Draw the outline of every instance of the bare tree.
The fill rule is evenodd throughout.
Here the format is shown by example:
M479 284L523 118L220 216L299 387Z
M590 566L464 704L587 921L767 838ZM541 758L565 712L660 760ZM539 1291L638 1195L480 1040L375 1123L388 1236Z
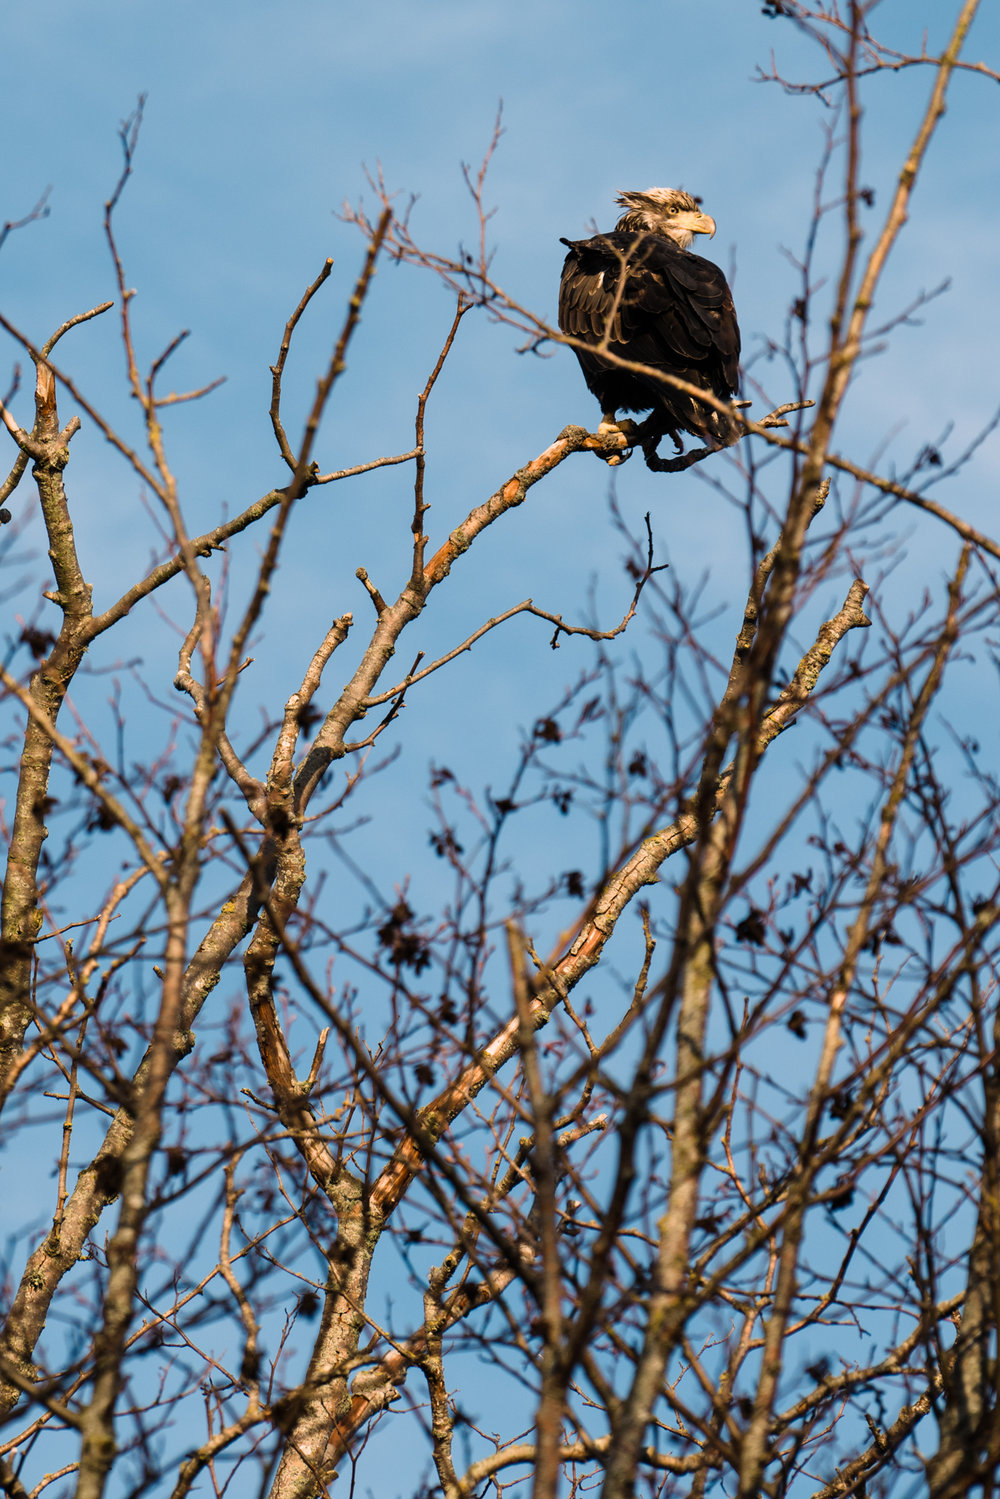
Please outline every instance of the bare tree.
M657 561L657 517L637 539L613 511L630 576L618 621L523 600L428 657L405 638L506 518L563 464L619 463L628 434L568 427L476 502L432 552L427 523L425 413L466 317L492 317L538 348L560 336L498 285L490 258L484 172L468 176L481 236L475 254L427 249L379 182L376 213L353 207L365 255L298 442L291 440L283 387L297 329L332 275L329 261L299 300L276 347L270 416L287 481L195 535L163 432L165 407L210 397L211 387L164 393L164 370L180 339L143 369L115 222L134 162L142 107L123 129L124 170L104 214L116 294L38 343L0 316L35 371L35 418L19 423L16 381L1 410L12 445L6 560L43 525L53 580L3 664L9 804L0 955L0 1068L4 1147L18 1182L54 1165L54 1177L7 1197L4 1318L0 1340L0 1487L6 1495L235 1492L294 1499L391 1480L396 1491L664 1494L993 1494L1000 1473L997 945L1000 786L951 681L998 627L997 544L927 493L965 463L928 442L903 475L869 469L838 447L839 424L857 362L907 318L873 311L950 87L999 75L961 55L977 0L963 0L941 54L893 52L868 30L873 5L772 0L764 9L817 44L818 78L768 81L836 106L781 352L781 402L725 452L686 455L745 527L748 560L724 659L692 574ZM429 847L404 851L412 881L389 890L378 850L413 788L395 778L392 750L425 683L522 614L556 647L577 636L582 668L508 748L509 782L491 791L454 770L455 730L445 724L427 788L435 820ZM408 538L409 565L393 583L359 567L360 619L343 602L274 710L256 727L240 692L250 651L278 592L292 518L306 494L393 465L409 465ZM343 470L323 470L323 425L382 257L451 286L456 309L417 401L412 446ZM151 499L163 555L97 605L73 531L97 523L72 505L73 439L84 422L101 432ZM912 67L928 76L930 96L876 231L862 235L861 80ZM138 729L113 695L114 733L100 741L87 652L140 629L176 629L175 708L154 678ZM143 442L119 432L74 379L65 351L115 305ZM915 516L937 534L947 574L899 606L881 567ZM818 243L833 224L844 243L834 283L819 288ZM136 623L147 601L159 601L158 626ZM663 476L663 507L687 477ZM25 503L30 463L41 517Z

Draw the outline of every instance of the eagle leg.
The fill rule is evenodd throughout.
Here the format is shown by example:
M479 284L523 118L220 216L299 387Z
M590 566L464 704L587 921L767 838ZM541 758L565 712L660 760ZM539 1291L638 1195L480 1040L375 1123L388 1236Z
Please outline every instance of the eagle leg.
M599 435L614 432L620 432L630 438L637 436L641 429L634 422L627 418L618 419L615 410L602 412L602 418L597 430Z

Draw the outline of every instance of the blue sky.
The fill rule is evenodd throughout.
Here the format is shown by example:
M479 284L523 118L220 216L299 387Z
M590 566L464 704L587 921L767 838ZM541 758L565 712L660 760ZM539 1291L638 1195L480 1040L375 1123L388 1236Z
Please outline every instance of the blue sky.
M178 386L227 375L227 386L203 405L174 412L167 433L192 528L209 524L281 478L266 417L271 362L288 312L329 253L337 265L292 358L288 396L304 398L327 351L362 253L358 235L335 211L365 193L364 167L380 163L390 187L420 196L412 219L418 239L448 253L476 231L459 164L479 161L502 98L505 130L489 179L496 276L519 300L552 317L562 251L558 238L611 222L616 188L679 183L699 193L720 227L709 252L732 274L748 359L780 328L797 286L784 251L800 251L811 214L812 175L828 110L753 79L771 59L791 78L821 78L822 62L789 25L765 18L755 0L641 0L615 21L596 3L370 3L67 4L57 0L41 29L33 6L13 6L7 19L8 55L19 60L5 106L9 145L0 182L4 217L18 217L51 184L51 216L11 237L0 256L0 297L8 316L37 339L67 315L114 294L99 218L120 163L116 129L141 91L149 96L137 164L118 218L142 359L150 360L182 326L192 334L171 368ZM960 79L884 293L886 315L950 274L953 290L925 312L923 328L898 330L888 353L863 371L842 444L863 462L891 432L900 464L952 419L958 443L986 422L995 401L995 265L998 135L995 83ZM509 330L468 321L429 415L432 536L444 535L465 510L570 421L593 421L595 406L568 351L544 360L517 357ZM462 593L449 585L448 632L530 593L554 609L568 608L594 572L613 614L622 591L608 575L607 469L578 459L470 563ZM414 402L451 314L447 295L428 277L384 267L319 444L323 466L334 467L410 446ZM382 573L405 558L405 470L309 498L308 539L289 560L309 592L353 605L357 564ZM135 484L95 433L78 437L70 480L82 519L99 512L100 526L80 525L81 543L99 590L145 560L152 536ZM652 505L660 542L687 568L731 544L698 478L664 482L634 463L619 479L620 502L633 523ZM873 221L879 223L899 160L931 84L925 69L874 79L866 90L865 170L877 192ZM62 356L103 410L135 434L135 415L124 396L114 313L64 343ZM952 6L887 0L873 18L875 32L902 50L941 42ZM955 507L986 522L997 460L985 454ZM967 58L997 57L1000 21L987 6L968 43ZM766 367L776 401L788 395L774 366ZM734 527L732 562L744 556Z
M205 528L282 480L267 415L272 363L287 315L329 254L335 271L299 333L288 371L286 411L293 435L337 329L364 250L357 231L336 217L340 204L367 195L365 168L380 165L391 188L416 195L415 236L447 254L477 231L460 164L480 161L502 98L505 130L489 176L496 278L521 302L553 317L564 236L612 223L616 188L678 183L700 194L720 227L709 251L732 276L748 363L779 333L799 285L785 251L800 252L810 221L814 171L829 110L754 80L758 65L801 79L822 79L824 63L790 26L764 17L756 0L640 0L616 19L597 3L334 3L56 3L40 27L35 6L11 5L5 18L9 76L0 216L17 219L51 186L49 217L10 236L0 255L0 306L37 341L66 317L115 294L100 218L121 163L116 131L141 92L149 95L135 170L116 219L143 364L183 327L192 334L171 366L176 388L228 376L208 401L167 413L166 435L191 529ZM852 458L902 464L953 421L952 452L979 431L1000 401L996 283L1000 94L990 79L959 77L877 309L885 318L950 275L952 287L863 367L835 441ZM569 421L594 422L598 413L568 350L541 359L518 355L512 331L480 317L467 319L428 413L428 528L434 542ZM603 623L616 622L630 593L606 504L610 471L585 455L565 465L457 568L420 624L412 645L434 655L521 597L578 618L593 580ZM297 517L267 626L237 700L255 729L258 704L283 697L332 614L368 609L353 574L363 564L384 593L398 587L408 555L411 477L400 467L309 494ZM545 628L519 620L413 694L407 709L401 815L421 841L427 811L412 795L458 704L462 732L442 736L476 785L507 775L512 726L531 724L591 660L583 641L549 652ZM451 317L451 300L430 275L383 265L320 437L319 462L328 469L411 446L414 405ZM744 527L697 475L652 476L635 460L617 475L618 502L633 527L649 509L660 550L687 585L707 571L721 645L731 639L747 578ZM145 563L157 540L136 481L86 421L67 474L81 549L100 604ZM931 87L929 71L915 68L865 85L864 174L877 193L871 224L880 225L900 160ZM96 404L138 441L137 414L125 393L116 312L65 339L60 356ZM904 609L941 579L955 552L950 534L907 516L908 548L883 599ZM142 656L144 678L170 703L177 639L146 605L127 646L111 638L93 649L95 667ZM953 6L888 0L873 15L875 33L902 51L941 45ZM998 474L997 446L986 445L941 498L989 529ZM964 56L998 64L1000 16L985 5ZM821 241L820 262L834 266L840 231L832 220ZM779 366L758 363L776 401L788 396ZM235 584L256 555L253 541L231 551ZM46 581L39 570L16 607L34 611ZM0 341L0 385L19 356L5 336ZM814 600L807 625L840 602L832 594ZM99 684L94 729L108 727ZM28 391L14 405L27 422Z
M496 277L516 299L553 318L563 249L558 239L612 223L616 189L681 185L699 194L719 227L708 253L731 274L748 359L779 333L799 285L784 251L800 252L809 226L815 168L829 111L753 79L758 64L801 79L826 76L815 52L788 25L763 17L759 0L637 0L619 11L593 0L422 1L194 0L55 0L44 8L17 2L5 8L5 148L0 169L0 220L20 218L50 185L50 216L12 235L0 252L0 308L38 342L65 318L115 294L100 218L121 163L116 131L141 92L148 95L135 172L116 219L145 364L183 327L192 334L171 367L176 387L228 379L205 403L168 413L167 436L191 530L207 528L283 479L267 418L270 372L286 317L329 254L336 268L296 340L287 387L290 432L327 357L364 250L358 232L335 216L342 202L369 196L364 171L379 163L392 189L419 195L412 222L417 239L446 254L476 234L460 163L479 163L502 99L505 132L489 175ZM1000 90L987 78L959 77L878 306L885 318L949 276L953 285L862 370L835 445L863 464L887 442L881 463L902 465L953 421L957 451L1000 406L996 249L1000 233ZM550 653L544 626L520 620L414 694L404 717L406 751L389 785L395 801L393 846L372 855L389 887L426 858L426 764L448 755L473 787L503 784L514 755L513 727L530 725L591 660L583 642ZM596 423L598 411L568 350L542 360L518 355L511 330L468 318L428 415L429 530L435 542L568 422ZM603 623L617 622L630 593L606 503L610 471L584 455L565 466L457 568L401 655L446 650L487 617L525 597L578 618L593 579ZM349 607L368 623L354 568L363 564L385 594L399 587L408 557L411 479L402 468L310 493L296 521L268 620L238 702L253 730L257 703L283 700L330 617ZM451 318L450 299L428 274L383 266L317 446L323 469L409 448L415 403ZM622 511L634 527L650 509L659 546L687 583L711 570L705 605L719 606L718 641L732 641L747 587L744 526L699 477L649 475L636 458L615 481ZM157 540L134 477L85 423L67 475L82 550L100 605L143 565ZM880 226L897 170L931 86L930 72L918 68L865 85L864 174L877 194L870 224ZM136 438L113 313L66 338L60 358L97 405ZM906 520L910 541L884 597L901 615L941 581L956 552L951 536L923 520ZM135 654L154 693L170 701L177 638L147 606L126 646L113 639L96 646L93 664L105 669ZM956 7L943 0L886 0L873 17L874 33L902 51L939 46ZM993 529L1000 461L988 444L940 498L975 523ZM984 4L964 56L1000 67L1000 11ZM47 581L39 565L15 608L30 615ZM98 732L109 726L101 683L85 706ZM234 588L256 556L252 540L233 552ZM777 365L761 365L775 402L788 397ZM19 355L0 337L0 389ZM834 265L839 232L830 224L820 259ZM833 593L810 604L810 621L839 604ZM14 409L27 422L25 392Z
M759 361L766 338L779 336L799 283L786 253L800 253L810 223L814 170L832 114L820 103L754 80L759 66L807 81L827 76L817 50L751 0L640 0L617 18L591 0L475 5L455 0L196 4L53 3L41 27L34 6L12 5L4 21L8 55L18 61L8 82L0 216L17 219L51 186L49 217L10 236L0 253L0 307L33 339L115 292L101 226L102 206L120 171L119 122L148 95L135 172L115 221L133 301L139 363L148 363L182 327L192 333L171 366L174 389L228 377L207 401L166 412L166 437L191 530L206 528L283 480L267 416L270 373L286 317L329 254L335 271L297 334L286 383L286 420L294 437L364 253L358 231L336 217L342 202L369 196L364 169L380 165L391 188L418 195L411 224L427 247L449 254L477 232L460 165L481 160L502 98L505 130L488 179L495 276L519 301L552 318L565 236L612 223L617 188L679 184L699 193L720 227L708 251L732 276L747 360L778 402L790 394L779 365ZM950 275L952 287L863 367L835 440L854 460L901 464L953 422L952 453L979 431L1000 402L996 281L1000 92L990 79L958 77L876 311L886 318ZM410 694L391 791L394 838L368 848L389 893L426 858L428 762L446 760L473 789L506 784L517 738L593 660L586 641L549 651L547 627L520 619ZM607 508L609 469L585 455L566 464L461 561L405 644L400 675L419 648L431 658L522 597L579 619L593 587L603 625L618 621L631 591ZM428 412L428 527L433 544L568 422L596 422L597 410L569 351L520 357L513 332L480 316L467 318ZM388 596L407 571L412 480L402 466L311 493L299 510L263 631L236 703L246 734L259 727L259 705L283 701L332 616L353 608L360 632L369 610L353 573L362 564ZM451 318L451 298L424 272L387 265L380 271L317 445L327 469L410 448L415 403ZM706 638L724 653L738 625L748 574L743 520L698 475L654 476L635 458L615 479L623 517L636 529L649 509L659 551L686 587L708 574L702 612L720 611ZM158 540L137 481L86 421L67 474L81 550L100 606L145 565ZM880 226L901 159L932 85L919 67L865 84L864 176L876 192L870 224ZM126 642L111 635L91 650L93 668L117 671L135 711L135 759L144 739L145 685L171 710L178 635L146 604ZM94 402L138 442L113 312L66 338L60 356ZM878 598L900 620L940 583L956 552L950 532L906 515L907 549ZM872 20L875 34L903 52L942 44L954 6L885 0ZM997 446L986 444L941 499L989 530L995 510ZM1000 61L1000 16L986 5L965 48L967 60ZM106 675L76 695L98 738L111 728ZM12 607L48 622L39 561ZM230 551L234 609L258 549L247 537ZM839 583L809 602L800 637L840 604ZM831 218L820 241L820 267L835 268L840 228ZM182 587L162 600L176 622L187 622ZM2 387L18 351L0 337ZM636 632L615 647L624 662L640 642ZM37 520L17 549L37 545ZM14 406L27 422L29 391Z

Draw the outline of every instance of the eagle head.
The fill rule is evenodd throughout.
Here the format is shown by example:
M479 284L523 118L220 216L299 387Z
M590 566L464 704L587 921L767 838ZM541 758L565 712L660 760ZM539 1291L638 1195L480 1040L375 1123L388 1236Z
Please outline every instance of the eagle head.
M644 191L620 191L617 201L626 211L616 224L619 230L634 232L649 231L667 235L685 250L690 247L695 234L703 233L713 237L716 230L715 220L700 210L697 200L683 190L651 187Z

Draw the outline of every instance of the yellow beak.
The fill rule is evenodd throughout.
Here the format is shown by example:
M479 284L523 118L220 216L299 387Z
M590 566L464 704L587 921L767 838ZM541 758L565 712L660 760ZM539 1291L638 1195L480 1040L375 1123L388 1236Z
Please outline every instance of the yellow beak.
M698 212L689 212L677 215L675 222L685 229L692 233L706 234L712 238L716 231L716 223L709 215Z

